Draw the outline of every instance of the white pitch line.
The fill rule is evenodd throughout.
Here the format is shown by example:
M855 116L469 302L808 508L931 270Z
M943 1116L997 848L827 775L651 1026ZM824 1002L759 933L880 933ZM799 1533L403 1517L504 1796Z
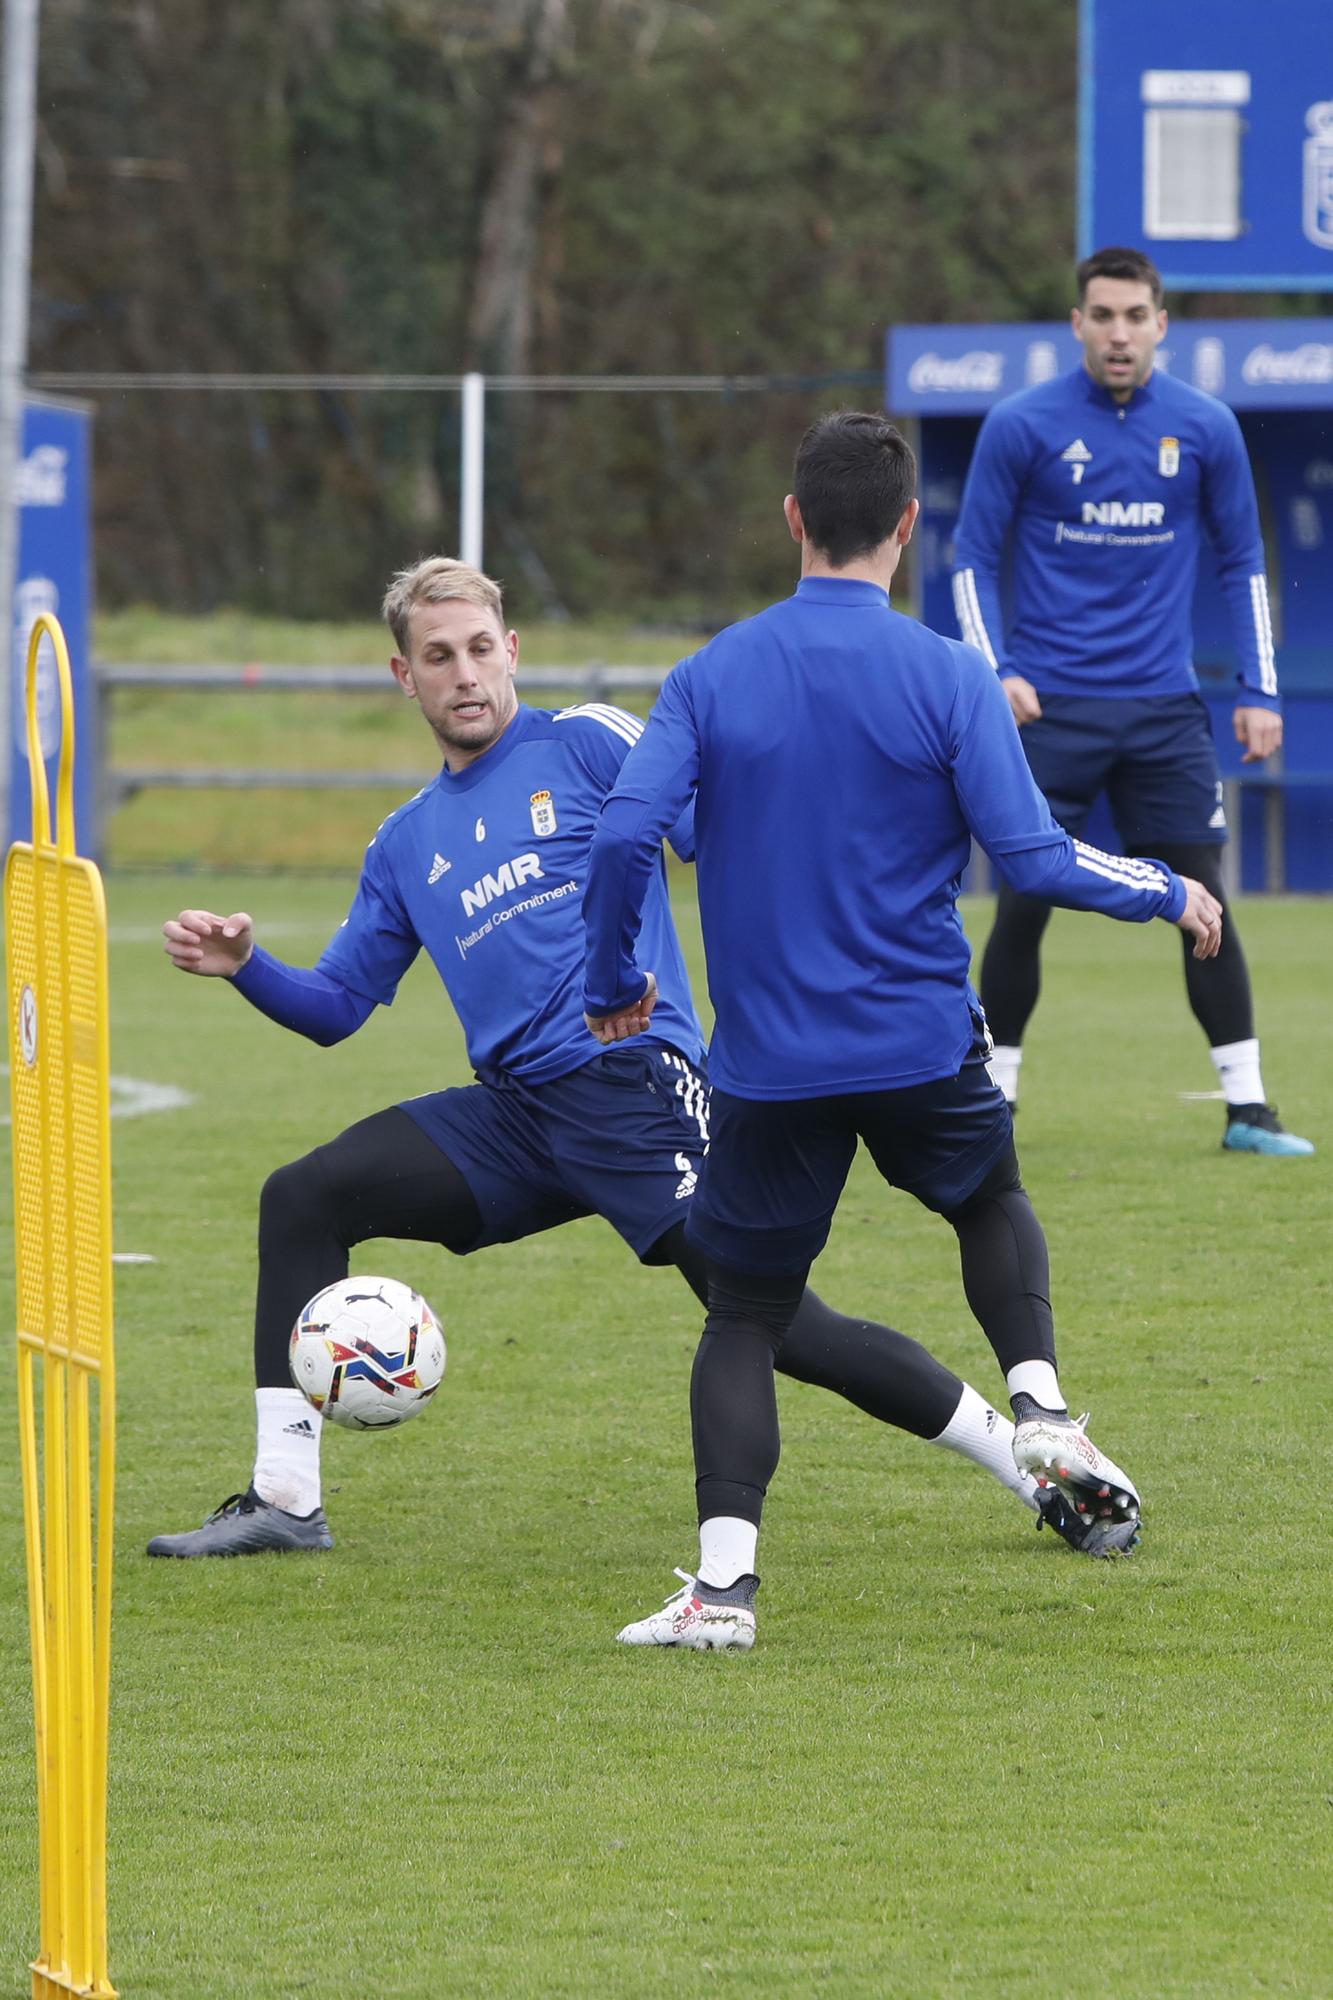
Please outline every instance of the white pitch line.
M110 1100L110 1115L114 1118L129 1118L186 1108L195 1102L194 1094L173 1085L156 1083L142 1079L113 1075L109 1078Z
M335 918L327 921L304 920L265 922L260 927L264 941L274 937L293 938L316 936L327 940L339 920ZM113 944L162 944L162 925L128 924L108 926L108 941Z
M194 1094L173 1085L157 1083L137 1078L112 1075L109 1079L110 1117L115 1118L129 1118L185 1108L196 1102ZM9 1112L0 1114L0 1124L10 1125L12 1121ZM9 1076L9 1065L0 1064L0 1075Z

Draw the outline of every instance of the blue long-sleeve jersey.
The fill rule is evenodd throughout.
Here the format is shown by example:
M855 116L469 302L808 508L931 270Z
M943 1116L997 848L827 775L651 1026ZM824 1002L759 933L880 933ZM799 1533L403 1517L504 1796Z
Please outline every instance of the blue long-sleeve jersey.
M434 963L465 1030L470 1061L483 1078L502 1072L537 1085L566 1074L599 1056L599 1047L582 1019L583 928L581 906L589 850L599 808L643 726L638 719L608 704L592 703L557 713L522 707L496 743L460 773L446 770L384 822L370 845L350 914L311 972L300 972L259 951L232 982L252 1004L284 1025L326 1045L356 1030L377 1004L390 1004L402 977L423 947ZM698 1062L704 1044L670 910L661 848L648 874L645 938L663 989L651 1036ZM692 853L691 817L682 814L669 832L673 846L687 859Z
M1202 534L1215 546L1240 658L1241 701L1274 710L1279 705L1269 604L1254 484L1237 418L1222 402L1156 371L1121 405L1081 366L1072 373L1007 398L990 411L981 428L965 487L955 540L954 605L960 631L1002 675L1021 674L1042 694L1122 698L1176 695L1195 689L1191 612ZM1012 623L1004 635L1000 583L1007 543L1012 547Z
M892 611L886 591L868 582L812 576L788 600L729 630L675 668L601 812L584 895L589 958L584 1000L593 1015L612 1013L642 995L653 948L639 921L662 836L694 794L697 874L710 989L717 1017L709 1073L720 1087L740 1097L788 1099L899 1087L957 1073L977 1033L969 949L955 905L973 834L1019 892L1128 919L1177 918L1185 906L1185 885L1160 863L1108 856L1068 838L1032 781L1004 692L982 656Z

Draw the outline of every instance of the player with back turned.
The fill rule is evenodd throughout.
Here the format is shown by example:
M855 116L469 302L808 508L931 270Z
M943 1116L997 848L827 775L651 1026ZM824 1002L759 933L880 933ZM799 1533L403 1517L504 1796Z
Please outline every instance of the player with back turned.
M435 557L396 576L383 607L395 639L394 675L428 722L443 760L439 776L385 822L370 845L351 913L313 970L288 966L257 945L249 915L186 910L165 925L167 953L183 972L220 978L273 1020L326 1046L345 1038L391 1000L419 950L429 954L463 1024L477 1081L383 1109L268 1177L260 1199L255 1345L257 1443L252 1480L196 1530L154 1537L149 1554L191 1558L331 1547L321 1499L321 1419L289 1379L288 1338L306 1300L348 1272L350 1247L374 1236L434 1242L461 1256L596 1213L607 1219L644 1264L674 1264L701 1298L704 1263L683 1230L709 1134L702 1037L671 917L660 842L646 898L645 935L662 983L652 1031L636 1048L603 1052L582 1019L583 887L596 816L643 724L603 702L551 713L522 705L515 690L518 636L506 628L499 586L462 563ZM783 1354L784 1372L839 1394L869 1414L980 1463L1081 1554L1107 1554L1107 1530L1015 1468L1009 1422L912 1339L862 1319L841 1315L807 1292ZM682 854L692 852L692 815L685 811L669 836Z
M1280 746L1283 731L1255 488L1237 419L1225 405L1153 366L1167 327L1159 273L1140 251L1115 248L1098 252L1079 265L1073 325L1084 360L1071 374L1009 397L990 412L981 427L957 525L954 600L960 631L1000 676L1033 773L1060 824L1078 836L1100 791L1107 790L1120 840L1129 856L1151 854L1205 883L1225 910L1220 857L1227 833L1215 744L1192 662L1191 611L1200 546L1206 534L1217 554L1241 663L1234 729L1246 762L1262 761ZM1247 963L1229 911L1216 959L1184 958L1188 1002L1206 1036L1226 1104L1225 1149L1287 1157L1312 1154L1312 1143L1285 1131L1264 1093ZM981 995L996 1043L995 1074L1011 1103L1017 1099L1024 1030L1037 1001L1047 906L1003 882L981 970ZM1005 635L999 583L1007 546L1013 556L1013 619Z
M708 1261L708 1312L691 1381L700 1563L666 1607L620 1632L626 1644L747 1649L754 1641L755 1552L763 1502L780 1450L774 1380L812 1261L823 1248L859 1139L884 1177L950 1222L958 1240L966 1296L1004 1371L1015 1415L1014 1457L1128 1545L1136 1533L1138 1493L1070 1415L1058 1380L1045 1239L1019 1177L1008 1104L988 1074L986 1028L968 979L970 952L956 909L960 878L974 835L1014 886L1043 899L1141 922L1160 915L1190 931L1201 954L1217 950L1222 917L1213 897L1154 861L1121 859L1075 843L1055 823L1027 768L1007 701L983 656L892 611L888 586L918 514L911 450L883 417L842 411L817 423L801 444L785 518L802 555L796 595L724 633L675 669L602 811L587 881L587 1020L612 1045L653 1019L652 941L641 924L660 838L693 799L701 921L717 1024L711 1046L711 1142L686 1230Z

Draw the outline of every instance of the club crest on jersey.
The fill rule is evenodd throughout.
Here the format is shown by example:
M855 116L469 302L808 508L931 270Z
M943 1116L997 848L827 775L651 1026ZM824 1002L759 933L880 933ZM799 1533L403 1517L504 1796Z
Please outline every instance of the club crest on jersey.
M1077 438L1061 453L1061 460L1070 466L1073 483L1077 485L1081 483L1087 466L1091 461L1093 454L1081 438Z
M1178 474L1180 465L1180 445L1177 437L1163 437L1159 442L1159 456L1158 465L1159 475L1163 477L1173 477Z
M552 795L549 790L541 789L530 796L531 821L534 833L539 837L547 837L557 830L557 820Z

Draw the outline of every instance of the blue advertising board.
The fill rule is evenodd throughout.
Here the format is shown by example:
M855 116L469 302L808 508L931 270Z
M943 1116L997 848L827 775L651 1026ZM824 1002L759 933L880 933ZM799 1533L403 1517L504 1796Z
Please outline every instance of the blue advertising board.
M1273 606L1277 669L1287 715L1283 766L1290 784L1285 803L1285 880L1290 889L1333 889L1333 720L1333 319L1173 320L1158 363L1236 409L1256 478ZM915 419L919 435L921 513L915 539L912 606L929 626L956 637L951 585L956 518L981 419L996 401L1081 364L1082 351L1065 322L1023 324L906 326L891 329L887 344L885 405L893 414ZM1230 723L1237 667L1234 639L1215 564L1204 552L1194 602L1195 663L1212 715L1224 776L1243 777ZM1240 841L1244 885L1262 888L1268 872L1263 840L1264 799L1256 794L1246 798ZM1108 822L1094 828L1103 845L1110 839Z
M906 326L891 328L886 343L887 407L899 414L981 415L1003 397L1081 365L1083 351L1066 322ZM1333 317L1275 319L1172 319L1154 365L1243 411L1333 409Z
M8 841L31 838L31 802L24 687L27 648L33 620L45 611L59 618L70 652L77 726L75 776L75 843L79 853L91 853L95 844L96 748L93 738L93 689L90 658L91 560L90 514L91 416L87 409L30 398L24 405L21 452L17 472L18 540L15 592L10 618L12 755ZM53 654L47 642L38 661L38 716L53 812L60 732L59 691Z
M1174 320L1155 364L1225 401L1237 410L1255 471L1268 547L1280 677L1286 690L1333 691L1333 319ZM896 414L921 418L921 514L916 571L921 614L940 630L955 630L949 589L954 525L980 419L1001 398L1081 364L1082 351L1066 323L906 326L891 329L887 341L886 406ZM1202 678L1228 679L1232 670L1232 640L1213 566L1204 558L1195 607L1195 630Z
M1325 0L1081 0L1078 255L1111 245L1139 246L1154 258L1170 288L1202 290L1333 290L1333 5Z

